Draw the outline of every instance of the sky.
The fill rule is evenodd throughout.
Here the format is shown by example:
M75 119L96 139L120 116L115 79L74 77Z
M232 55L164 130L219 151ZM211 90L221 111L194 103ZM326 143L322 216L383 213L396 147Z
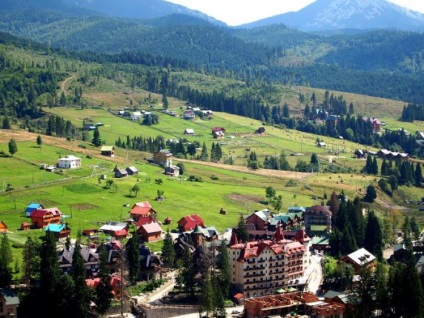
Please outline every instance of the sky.
M292 11L297 11L310 4L316 0L167 0L167 1L182 5L188 8L202 12L218 20L222 21L231 26L235 26L259 20L265 18ZM424 13L424 0L387 0L399 5L419 12Z

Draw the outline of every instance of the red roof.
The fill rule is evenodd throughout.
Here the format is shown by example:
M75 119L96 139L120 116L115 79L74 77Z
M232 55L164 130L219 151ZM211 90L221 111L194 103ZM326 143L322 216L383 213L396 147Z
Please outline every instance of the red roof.
M137 206L142 207L148 207L152 208L152 207L148 201L145 201L141 202L135 203L133 207Z
M162 232L162 230L158 223L154 222L153 222L149 224L145 224L141 226L147 234L153 233Z
M156 222L154 221L156 220L151 217L140 217L137 222L136 226L139 227L145 224L150 224L148 223Z
M33 210L30 215L32 217L43 217L48 213L53 213L50 211L44 210L40 210L36 209L38 210Z
M242 293L238 293L234 295L234 298L239 299L239 300L245 297L244 296Z
M124 236L128 235L128 231L124 229L120 230L118 230L114 231L114 235L117 236Z
M88 287L96 288L100 282L100 278L95 278L93 279L86 279L86 283Z
M153 207L145 207L137 206L138 205L134 206L130 212L130 214L141 215L148 215L152 212L154 212L156 211L151 208Z
M225 128L221 127L215 127L212 129L212 133L213 132L225 131Z
M204 222L202 218L197 214L191 214L193 215L186 216L181 219L178 221L178 225L183 227L185 231L186 230L193 229L198 225L204 227Z

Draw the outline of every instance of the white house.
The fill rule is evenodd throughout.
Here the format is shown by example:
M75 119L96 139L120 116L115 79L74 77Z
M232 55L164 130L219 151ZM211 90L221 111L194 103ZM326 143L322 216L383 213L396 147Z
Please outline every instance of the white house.
M130 116L133 121L136 121L141 119L142 117L142 116L141 112L137 111L133 112L132 112Z
M59 159L58 168L71 169L81 168L81 158L71 155L69 155Z

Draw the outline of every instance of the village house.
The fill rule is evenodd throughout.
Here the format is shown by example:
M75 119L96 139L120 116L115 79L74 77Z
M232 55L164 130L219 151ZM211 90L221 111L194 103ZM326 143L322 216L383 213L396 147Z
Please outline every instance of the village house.
M85 269L86 267L86 277L90 277L94 275L98 271L99 267L99 255L95 251L84 245L85 246L81 246L81 254L83 258ZM58 259L59 266L62 272L70 274L72 270L72 263L75 246L70 246L69 250L65 248L59 252Z
M178 166L172 165L173 166L169 166L165 167L165 172L164 170L165 175L167 175L173 177L178 177L180 174L180 168Z
M372 129L373 133L377 133L381 131L381 123L377 118L373 117L363 117L363 119L366 123L367 122L371 123L372 127Z
M162 230L159 224L155 221L154 221L150 223L143 224L138 228L137 232L142 238L144 242L151 242L158 241L162 239L161 234L162 234Z
M316 234L325 234L331 232L331 226L332 212L326 207L319 205L315 205L311 207L308 207L303 215L304 219L304 223L306 232L308 236L312 236Z
M142 117L142 113L139 111L134 111L136 112L132 112L130 116L131 120L135 121L139 121Z
M140 172L139 171L136 167L132 166L130 166L125 169L128 175L136 175Z
M115 157L115 147L113 146L102 146L101 151L100 149L101 155L102 155L110 157Z
M191 120L195 118L195 112L192 110L186 110L183 114L183 118L187 120Z
M128 223L122 222L108 222L102 226L99 230L100 231L108 235L115 237L117 234L118 236L124 234L121 230L125 230L126 234L128 234L129 227Z
M12 289L8 288L0 288L0 317L17 317L17 313L18 307L20 303L19 298Z
M69 155L59 159L58 166L58 168L67 169L74 169L81 168L81 158L71 155Z
M26 217L30 217L30 216L32 212L33 211L39 209L44 209L44 208L41 204L37 203L30 203L27 207L25 211L25 215Z
M184 134L189 135L195 135L195 133L194 129L188 128L187 127L184 131Z
M122 283L123 279L120 274L121 273L115 273L111 275L110 274L110 278L109 282L112 288L112 292L114 300L119 300L121 297L121 293L125 284L126 283ZM86 283L88 287L95 289L96 289L99 284L101 280L99 277L95 277L97 278L92 278L86 279Z
M8 228L5 222L1 220L0 221L0 233L6 233Z
M285 239L283 232L279 226L272 239L239 243L235 233L233 231L229 246L229 255L231 274L231 282L237 291L244 294L245 298L261 296L266 294L273 293L282 288L299 284L305 269L309 262L309 247L310 239L306 235L303 230L299 230L293 240Z
M189 245L191 251L198 247L203 246L204 243L209 242L216 242L220 233L216 229L215 227L211 226L204 228L198 225L194 229L194 230L181 233L178 237L176 243L177 249L180 249L179 253L183 253L183 246Z
M409 159L409 155L406 153L393 152L386 149L382 149L377 152L377 156L382 159L391 160L399 160L397 159L405 160Z
M145 202L139 202L134 204L130 211L130 215L131 219L137 222L142 218L150 218L154 219L157 215L157 211L154 210L151 205L148 201L143 201ZM138 224L136 225L140 226L143 224ZM149 221L145 219L146 223Z
M271 213L268 209L263 209L265 210L256 211L245 219L246 224L254 224L256 230L266 230L270 220L272 218L272 214Z
M157 164L162 165L160 166L167 167L172 166L172 163L173 155L170 151L166 149L163 149L158 151L153 154L153 161Z
M114 169L114 177L116 178L120 178L127 177L128 175L128 173L126 169L120 168L117 166Z
M45 227L45 231L47 232L48 231L53 233L56 239L60 239L64 238L69 237L71 233L71 229L66 225L68 224L50 224Z
M61 223L62 213L55 206L54 208L42 209L33 210L33 211L30 216L31 218L32 227L37 228L43 228L49 225L50 224L59 224Z
M214 138L221 138L225 137L225 128L221 127L214 127L212 130L213 139Z
M369 252L364 248L362 248L348 255L341 257L343 258L339 261L351 264L354 268L356 274L359 274L362 269L365 268L369 268L374 269L376 258L376 257Z
M194 228L198 225L202 227L205 227L203 219L197 214L193 214L191 215L182 217L177 223L178 223L178 227L181 232L189 231L194 230Z

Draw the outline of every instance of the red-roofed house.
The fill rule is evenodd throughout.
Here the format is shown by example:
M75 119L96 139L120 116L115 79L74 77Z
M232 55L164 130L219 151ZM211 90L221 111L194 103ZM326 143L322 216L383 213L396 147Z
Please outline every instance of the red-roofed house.
M145 242L151 242L161 240L162 229L161 229L160 225L156 222L151 222L153 223L145 224L141 225L137 231L140 236L142 237Z
M115 299L120 299L122 286L122 281L120 276L119 273L118 274L114 274L110 276L110 283L112 287L112 293ZM88 287L95 289L97 288L100 282L100 279L101 278L97 277L93 279L86 279L86 283Z
M124 239L126 238L128 234L128 230L126 229L122 229L118 230L115 230L112 234L112 236L116 239L121 240L119 239Z
M181 232L189 231L194 230L194 228L198 225L202 227L205 227L203 219L197 214L191 214L193 215L186 216L182 218L178 221L178 226Z
M133 220L136 221L143 217L156 217L157 213L152 207L149 202L146 201L144 202L135 203L130 212L130 215Z
M49 208L47 209L38 209L33 211L30 216L33 227L37 228L41 228L45 227L50 224L59 224L61 221L62 213L56 208Z

